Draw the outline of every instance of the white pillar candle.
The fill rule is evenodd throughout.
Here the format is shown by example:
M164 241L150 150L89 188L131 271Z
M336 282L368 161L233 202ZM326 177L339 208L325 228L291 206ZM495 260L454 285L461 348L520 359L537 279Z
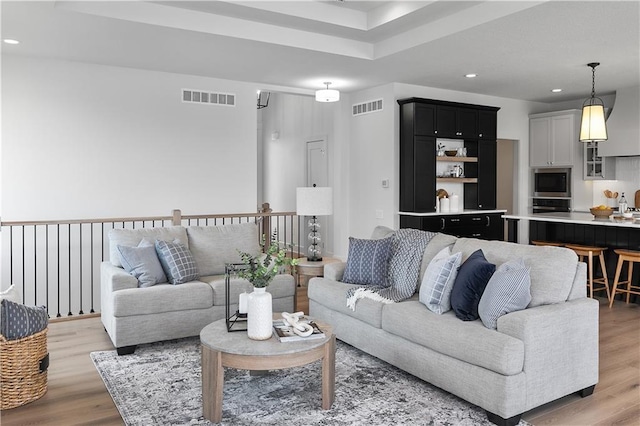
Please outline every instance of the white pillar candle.
M459 196L455 194L451 194L450 199L450 211L453 212L458 212L459 210Z
M239 295L239 313L242 314L246 314L248 311L248 300L249 294L245 292L244 292Z
M446 213L450 212L450 202L449 198L444 197L440 199L440 212L442 213Z

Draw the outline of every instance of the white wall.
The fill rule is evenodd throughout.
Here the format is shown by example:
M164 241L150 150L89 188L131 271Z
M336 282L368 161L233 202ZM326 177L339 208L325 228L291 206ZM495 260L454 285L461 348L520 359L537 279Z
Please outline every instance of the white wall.
M160 215L169 215L172 209L179 208L186 214L237 212L253 212L257 205L257 174L255 85L224 80L88 64L8 56L3 56L2 71L2 217L4 221ZM236 94L236 107L189 104L181 102L181 88Z

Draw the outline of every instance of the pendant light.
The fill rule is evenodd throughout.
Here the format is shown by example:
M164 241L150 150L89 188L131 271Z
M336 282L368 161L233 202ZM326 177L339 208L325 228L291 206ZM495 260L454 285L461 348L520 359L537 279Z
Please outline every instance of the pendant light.
M608 140L605 118L603 101L599 98L595 97L595 68L601 63L594 62L586 65L592 68L592 88L591 97L583 102L581 123L580 138L580 142L597 142Z
M321 102L334 102L339 101L340 97L340 91L333 89L329 89L330 82L324 82L326 89L318 90L316 91L315 96L316 101Z

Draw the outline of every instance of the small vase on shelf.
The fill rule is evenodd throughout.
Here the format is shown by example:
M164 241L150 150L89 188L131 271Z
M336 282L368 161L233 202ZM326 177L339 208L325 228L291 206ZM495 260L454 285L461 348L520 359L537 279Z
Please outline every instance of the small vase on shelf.
M257 340L266 340L271 338L272 334L272 295L266 291L266 287L254 287L254 291L249 296L248 305L247 334L250 339Z

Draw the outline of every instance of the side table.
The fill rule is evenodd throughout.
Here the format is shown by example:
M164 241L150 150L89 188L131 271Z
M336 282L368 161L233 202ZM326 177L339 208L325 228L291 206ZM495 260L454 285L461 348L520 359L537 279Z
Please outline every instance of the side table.
M324 273L324 266L331 263L340 262L341 260L337 258L327 257L326 256L320 261L310 261L305 258L300 258L297 267L298 282L298 286L301 286L301 278L305 277L304 278L304 282L306 286L306 284L310 278L315 277L322 277Z

